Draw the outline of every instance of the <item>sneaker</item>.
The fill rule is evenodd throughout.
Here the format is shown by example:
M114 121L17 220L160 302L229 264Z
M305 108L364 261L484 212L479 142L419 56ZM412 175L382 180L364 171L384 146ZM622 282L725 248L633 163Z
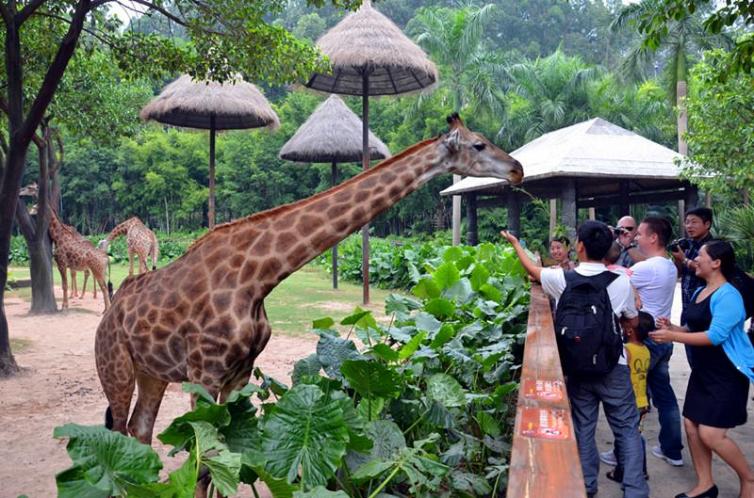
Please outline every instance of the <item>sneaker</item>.
M615 454L613 450L608 450L610 451L600 452L599 455L600 460L604 463L611 466L617 466L617 460Z
M673 466L679 467L684 465L683 459L673 459L666 456L662 451L661 446L654 446L651 451L654 456L661 459L666 461L668 463Z

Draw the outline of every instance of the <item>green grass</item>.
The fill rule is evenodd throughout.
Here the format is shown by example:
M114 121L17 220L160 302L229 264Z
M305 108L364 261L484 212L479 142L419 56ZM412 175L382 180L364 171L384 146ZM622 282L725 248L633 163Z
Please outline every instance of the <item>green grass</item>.
M325 316L329 316L338 321L352 312L354 308L362 303L362 286L340 281L338 290L333 290L331 275L316 266L306 266L283 281L265 300L265 306L273 331L294 334L303 334L310 330L312 321ZM383 316L385 298L392 292L371 287L370 296L372 303L369 307L378 319ZM116 290L128 273L128 265L114 264L111 267L111 279ZM9 269L14 279L29 279L29 268L14 267ZM32 294L30 288L12 290L9 295L28 300ZM58 271L53 269L55 285L60 285L60 277ZM78 279L79 290L83 280L83 274L79 272ZM91 284L87 283L87 295L91 295Z
M23 339L15 339L11 338L10 341L11 346L11 350L15 353L19 353L23 351L29 347L33 343L29 340Z

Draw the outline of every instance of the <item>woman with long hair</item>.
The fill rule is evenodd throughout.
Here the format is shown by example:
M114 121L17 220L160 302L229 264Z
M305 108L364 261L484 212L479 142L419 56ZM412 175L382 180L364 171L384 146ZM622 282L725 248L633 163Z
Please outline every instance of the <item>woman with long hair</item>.
M736 471L740 480L740 497L754 498L754 472L738 446L727 434L729 429L746 423L749 383L754 381L754 348L744 331L745 311L742 296L731 283L736 272L735 257L732 245L722 241L711 241L704 244L695 260L697 276L706 282L705 286L696 291L686 310L686 327L671 325L667 318L658 319L660 330L650 333L650 338L659 343L677 342L691 345L695 364L689 379L683 411L685 429L698 483L688 492L679 494L675 498L716 498L719 492L712 475L711 461L713 451Z

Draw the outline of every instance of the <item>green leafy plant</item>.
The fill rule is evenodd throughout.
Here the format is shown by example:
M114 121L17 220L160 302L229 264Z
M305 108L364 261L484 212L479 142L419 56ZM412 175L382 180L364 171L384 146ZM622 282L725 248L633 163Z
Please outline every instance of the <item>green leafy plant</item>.
M157 438L173 447L171 455L181 454L186 462L163 481L156 481L161 464L153 450L129 438L100 428L68 426L56 429L55 437L66 437L74 466L57 475L59 495L65 498L88 489L95 496L192 497L198 480L208 473L216 491L232 496L240 483L264 482L274 497L456 497L495 496L505 485L514 404L529 295L522 269L510 250L484 243L476 248L450 247L425 262L411 296L393 294L385 302L390 324L378 323L370 312L357 308L339 324L350 327L347 337L339 337L334 320L326 317L313 322L319 340L315 353L295 363L291 388L255 369L261 387L251 384L217 404L201 386L186 384L183 389L197 396L195 409L174 420ZM249 399L254 395L262 402L260 415ZM360 349L350 337L354 333L363 343ZM112 455L123 455L115 463Z

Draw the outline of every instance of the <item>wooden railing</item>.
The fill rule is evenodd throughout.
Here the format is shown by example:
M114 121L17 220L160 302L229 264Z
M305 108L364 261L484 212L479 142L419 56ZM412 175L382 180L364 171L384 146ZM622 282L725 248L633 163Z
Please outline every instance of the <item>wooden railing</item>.
M507 492L507 498L582 498L586 495L568 399L557 348L549 302L540 285L533 282L531 290L531 301L517 409Z

